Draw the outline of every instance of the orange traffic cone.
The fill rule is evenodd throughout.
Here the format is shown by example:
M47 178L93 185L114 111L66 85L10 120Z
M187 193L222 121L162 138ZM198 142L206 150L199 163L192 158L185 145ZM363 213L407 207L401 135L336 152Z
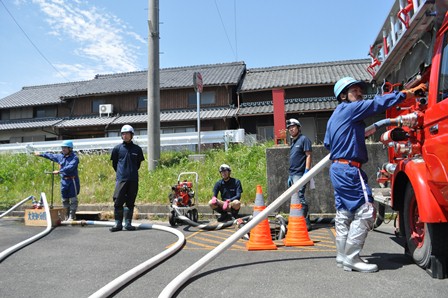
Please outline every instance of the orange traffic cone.
M288 223L286 236L284 240L285 246L314 246L314 242L310 239L307 228L305 218L303 214L302 206L299 202L298 194L296 193L291 196L290 213Z
M269 222L267 218L266 218L253 228L250 232L250 236L249 240L246 244L247 250L276 250L277 248L272 239ZM257 185L257 189L256 194L254 210L253 216L255 217L257 215L266 208L263 197L261 185Z

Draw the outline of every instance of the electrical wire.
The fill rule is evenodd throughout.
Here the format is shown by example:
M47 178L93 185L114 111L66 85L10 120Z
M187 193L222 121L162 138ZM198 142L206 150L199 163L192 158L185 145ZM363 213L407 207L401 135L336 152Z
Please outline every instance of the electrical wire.
M222 17L221 13L216 0L214 0L215 4L218 14L220 18L221 23L223 27L225 34L227 38L227 40L232 51L236 58L237 56L237 55L232 45L228 34L224 23Z
M237 33L237 14L236 1L238 0L234 0L234 27L235 45L235 49L236 54L235 56L237 62L238 60L238 50Z
M2 0L0 0L1 5L2 4L6 11L14 22L31 44L45 61L64 79L68 82L70 81L56 68L42 52L37 46L31 39L27 33L25 31L20 25L12 14L5 5Z

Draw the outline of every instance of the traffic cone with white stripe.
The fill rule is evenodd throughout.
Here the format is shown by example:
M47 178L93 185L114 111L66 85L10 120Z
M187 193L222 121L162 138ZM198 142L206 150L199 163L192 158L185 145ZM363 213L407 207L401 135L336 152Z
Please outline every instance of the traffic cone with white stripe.
M314 242L310 239L307 228L306 224L306 220L303 213L302 205L299 200L297 192L291 196L290 212L288 221L287 232L284 241L285 246L314 246Z
M277 248L272 239L269 222L267 218L266 218L253 228L250 232L250 236L249 240L246 244L247 250L276 250ZM257 185L257 188L255 202L254 211L253 215L254 217L264 210L266 208L263 197L261 185Z

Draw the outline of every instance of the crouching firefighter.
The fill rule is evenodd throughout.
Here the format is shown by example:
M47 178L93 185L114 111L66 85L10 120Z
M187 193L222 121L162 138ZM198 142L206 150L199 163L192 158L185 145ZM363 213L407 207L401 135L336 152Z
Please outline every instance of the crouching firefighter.
M114 147L111 154L112 165L116 173L116 183L113 196L114 204L114 216L115 222L114 226L110 228L111 232L121 231L123 228L122 224L124 215L124 204L126 204L127 209L124 229L131 231L137 229L131 224L134 210L135 201L138 191L138 180L139 182L138 171L143 160L144 162L144 156L141 147L133 143L134 129L129 125L124 125L121 129L121 137L123 141L122 143Z
M213 189L213 197L209 202L209 206L214 210L215 210L222 215L218 219L219 222L223 222L231 219L228 213L230 210L231 215L234 219L238 218L238 214L241 206L240 199L243 191L242 186L240 180L230 177L231 173L231 169L229 165L223 164L218 168L222 178L216 182ZM222 200L217 199L219 192Z

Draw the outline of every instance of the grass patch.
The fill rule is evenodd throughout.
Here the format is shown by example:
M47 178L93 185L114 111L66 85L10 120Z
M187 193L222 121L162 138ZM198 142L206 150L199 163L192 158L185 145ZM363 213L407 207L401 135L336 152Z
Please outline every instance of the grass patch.
M232 177L240 179L243 187L242 203L247 205L253 203L257 184L261 185L266 196L266 148L273 146L273 141L249 146L238 144L231 144L227 151L220 149L210 149L200 153L206 154L205 162L190 161L188 156L195 153L187 151L179 152L162 152L157 168L153 171L148 171L147 161L143 162L139 172L140 178L139 191L136 204L169 204L168 196L172 185L176 184L179 173L184 172L197 172L199 177L198 185L193 185L200 205L207 204L211 197L214 183L221 178L218 169L221 164L226 163L232 167ZM41 192L45 192L49 201L52 193L52 175L45 174L45 171L53 171L53 163L47 159L25 154L1 154L0 159L0 210L6 210L27 196L32 195L39 197ZM112 204L112 199L115 183L115 173L111 165L110 153L95 153L93 154L77 154L80 160L79 169L81 188L79 198L80 204ZM60 176L54 176L53 196L55 205L60 205ZM193 182L194 177L187 178ZM55 164L56 170L59 165Z

